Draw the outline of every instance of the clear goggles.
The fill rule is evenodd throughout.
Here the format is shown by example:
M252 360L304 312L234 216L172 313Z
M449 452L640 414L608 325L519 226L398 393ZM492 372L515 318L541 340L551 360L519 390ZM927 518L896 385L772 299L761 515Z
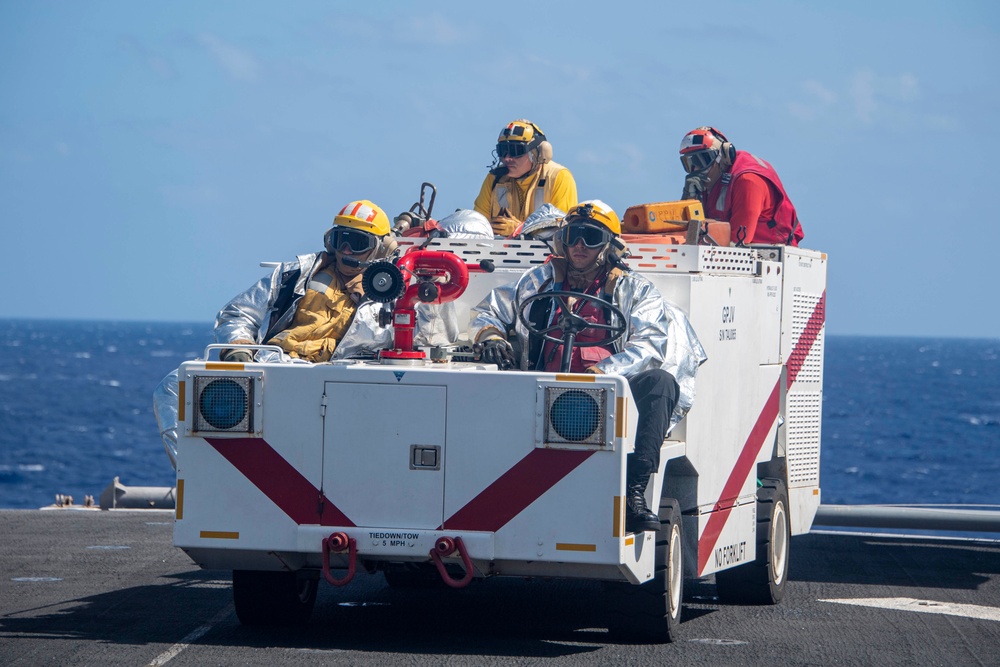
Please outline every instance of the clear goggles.
M496 148L497 155L501 158L512 157L516 158L525 155L528 151L528 142L520 141L503 141L497 143Z
M333 248L337 251L343 251L347 249L354 254L361 254L373 250L376 246L378 242L377 237L369 233L354 229L348 228L339 228L334 231L332 239Z
M704 171L711 167L716 161L719 155L718 150L712 149L706 149L680 155L680 159L683 167L688 174L695 173Z
M602 226L574 223L561 228L558 233L558 238L566 249L570 248L578 242L582 240L585 247L592 249L600 247L610 242L612 236L609 230Z

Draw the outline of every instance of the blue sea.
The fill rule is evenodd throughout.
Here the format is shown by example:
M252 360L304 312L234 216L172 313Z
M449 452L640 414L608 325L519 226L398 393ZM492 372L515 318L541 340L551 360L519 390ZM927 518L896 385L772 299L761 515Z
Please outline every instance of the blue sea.
M116 475L126 486L173 486L173 471L162 446L151 405L151 393L162 377L185 360L201 356L212 339L210 323L137 323L23 320L0 320L0 509L33 509L52 504L56 494L72 495L78 505L87 494L97 498ZM828 336L826 342L821 468L822 499L827 504L909 503L948 505L1000 505L1000 340L893 338Z

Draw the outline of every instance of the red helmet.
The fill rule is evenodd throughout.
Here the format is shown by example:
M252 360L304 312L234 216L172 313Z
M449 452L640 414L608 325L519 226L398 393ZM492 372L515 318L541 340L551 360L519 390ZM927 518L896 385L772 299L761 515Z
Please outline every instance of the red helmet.
M724 167L731 165L735 157L736 150L724 135L713 127L703 126L689 132L683 137L680 147L680 157L682 165L687 173L698 173L711 167L714 163L718 162Z

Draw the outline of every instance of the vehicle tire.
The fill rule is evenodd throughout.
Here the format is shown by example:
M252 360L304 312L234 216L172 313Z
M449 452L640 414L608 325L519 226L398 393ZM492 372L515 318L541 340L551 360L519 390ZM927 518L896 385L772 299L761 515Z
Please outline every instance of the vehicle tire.
M739 604L770 605L777 604L783 598L788 576L790 548L790 524L788 510L788 495L783 482L776 479L765 479L757 492L757 520L756 557L754 562L715 573L718 598L723 602Z
M294 572L287 572L235 570L233 574L233 597L236 613L241 623L245 625L283 626L306 624L311 615L315 602L318 585L318 578L301 576Z
M663 498L658 511L661 524L656 536L655 567L653 579L641 585L618 583L611 584L612 594L612 615L609 621L609 630L614 637L630 641L655 642L672 642L677 640L681 618L684 582L682 521L679 503L672 498Z

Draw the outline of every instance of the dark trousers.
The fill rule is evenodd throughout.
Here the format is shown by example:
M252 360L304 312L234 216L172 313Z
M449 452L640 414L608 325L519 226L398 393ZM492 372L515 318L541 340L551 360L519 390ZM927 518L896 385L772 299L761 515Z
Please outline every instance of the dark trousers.
M630 468L633 474L646 477L658 468L660 449L669 428L670 418L678 399L679 391L678 384L671 373L659 368L644 371L627 379L638 410L638 423L635 441L634 461L630 461Z

